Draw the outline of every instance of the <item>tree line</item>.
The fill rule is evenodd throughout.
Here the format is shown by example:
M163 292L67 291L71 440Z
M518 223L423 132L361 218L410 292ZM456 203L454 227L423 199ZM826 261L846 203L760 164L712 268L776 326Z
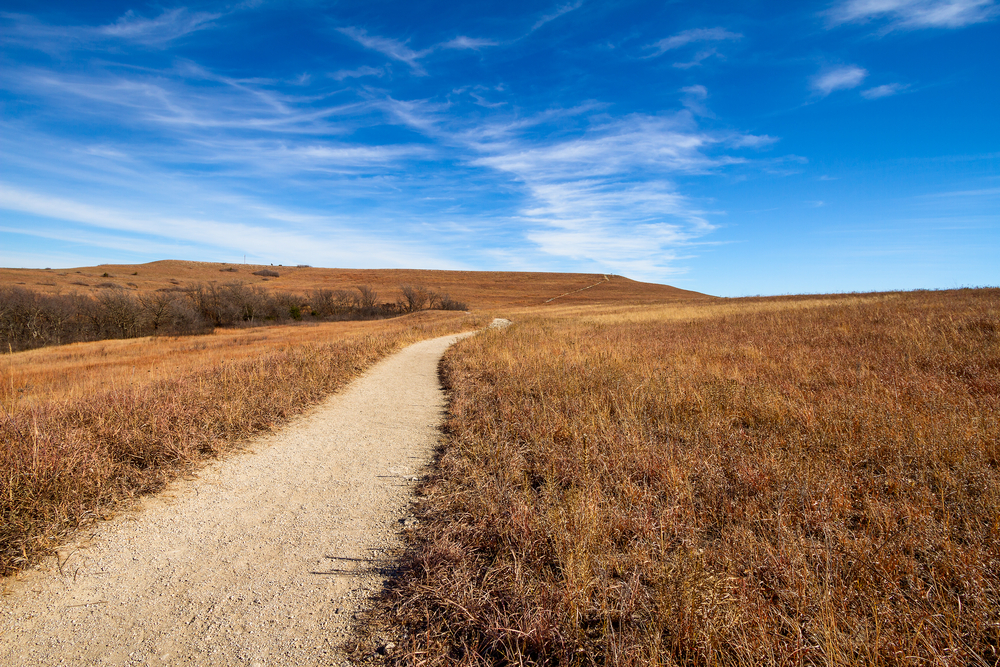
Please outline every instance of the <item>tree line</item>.
M219 285L213 282L158 290L154 292L136 293L119 286L104 288L94 296L75 293L62 295L45 294L16 286L0 287L0 346L4 353L75 342L157 335L189 335L209 333L216 327L250 326L308 320L323 321L372 319L391 317L426 309L467 310L466 304L422 286L402 285L397 300L383 303L377 291L366 284L351 290L315 289L304 295L282 292L270 292L256 285L232 282Z

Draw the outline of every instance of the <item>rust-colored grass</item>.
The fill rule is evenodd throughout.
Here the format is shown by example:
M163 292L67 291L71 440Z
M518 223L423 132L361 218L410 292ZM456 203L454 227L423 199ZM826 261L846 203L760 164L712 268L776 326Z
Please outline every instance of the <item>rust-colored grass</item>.
M705 297L699 294L665 285L638 282L622 277L597 274L524 272L448 271L401 269L339 269L315 267L269 266L165 260L145 264L129 265L105 265L65 269L22 269L0 268L0 285L12 285L47 293L100 293L104 285L115 285L138 292L181 288L192 284L214 282L222 284L237 281L260 286L268 290L304 294L313 289L351 290L360 285L369 285L379 293L380 302L396 302L402 285L419 285L450 296L477 309L519 306L607 303L656 303L679 298ZM263 270L279 273L277 278L254 274Z
M138 387L154 382L166 381L225 363L241 362L257 358L263 353L297 345L316 344L395 332L413 327L434 327L444 323L469 319L468 315L433 311L424 311L397 319L300 324L217 330L209 335L174 337L149 337L77 343L10 354L0 355L0 406L20 406L87 397L122 387Z
M409 631L398 660L403 664L728 665L996 665L1000 659L1000 289L740 300L647 308L568 308L545 315L523 313L513 327L463 341L445 356L445 374L452 395L448 442L419 507L422 526L402 580L387 603L388 612Z
M273 428L330 394L382 357L413 341L481 326L483 319L465 314L427 311L395 319L220 331L213 335L178 338L151 338L83 343L0 356L0 574L10 574L48 553L71 531L112 511L138 494L151 492L200 461L239 447L248 436Z

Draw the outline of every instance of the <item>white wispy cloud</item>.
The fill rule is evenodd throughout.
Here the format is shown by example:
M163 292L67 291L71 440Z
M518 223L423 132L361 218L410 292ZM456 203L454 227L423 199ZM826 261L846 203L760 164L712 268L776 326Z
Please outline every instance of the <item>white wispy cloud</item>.
M351 78L360 78L370 76L381 77L385 75L385 70L382 68L378 68L367 66L362 66L352 70L339 70L328 75L332 78L339 81Z
M44 99L49 107L64 114L100 117L112 115L131 125L150 124L179 128L227 128L270 132L339 133L344 131L331 121L353 115L365 103L318 104L315 96L292 95L277 90L267 82L244 81L217 75L193 63L181 61L171 70L159 72L119 72L99 71L69 74L29 67L7 71L0 79L0 87L38 99ZM209 82L215 85L191 85L196 82Z
M532 181L557 179L562 180L620 173L635 168L664 170L676 173L703 173L720 164L719 159L706 156L704 149L721 141L718 137L688 129L685 118L661 118L637 115L596 128L584 136L545 145L536 145L512 142L497 145L483 144L478 149L495 154L477 159L477 163L516 174L523 179Z
M701 28L686 30L648 45L644 48L653 50L647 57L655 57L672 50L678 49L689 44L696 43L740 40L744 35L735 33L720 27L713 28ZM700 60L703 60L714 52L710 53L707 50Z
M537 30L546 24L568 13L580 8L583 4L582 0L578 0L577 2L569 3L559 6L552 12L544 15L535 22L530 31L533 32Z
M500 43L494 40L478 38L472 38L465 36L460 36L434 46L433 49L477 50L487 47L497 46Z
M191 12L185 8L166 10L157 17L150 19L137 15L131 9L114 23L97 29L101 34L151 45L162 45L194 32L213 27L213 21L221 17L221 13Z
M709 174L726 166L744 162L744 157L712 154L729 145L768 143L741 135L718 135L699 130L686 112L673 117L630 116L617 121L596 125L583 135L541 145L517 137L475 146L484 155L472 162L506 173L525 187L528 197L521 214L530 227L525 237L548 255L592 262L613 271L648 277L665 276L681 270L672 264L678 256L675 250L715 229L704 211L676 189L672 179L682 174ZM699 97L703 90L693 90L692 94Z
M69 49L100 49L111 43L127 42L157 49L165 48L177 40L193 33L215 27L215 21L225 15L221 13L203 12L192 12L183 7L165 10L156 18L148 18L138 15L130 10L113 23L99 26L77 25L52 25L44 23L31 16L11 13L0 13L5 25L5 40L12 44L52 53L62 53Z
M707 108L704 103L708 96L708 92L704 85L693 85L681 89L682 94L681 103L693 113L700 116L712 117L713 115Z
M908 86L904 84L896 83L891 83L870 88L861 92L861 95L867 99L876 99L895 95L905 90Z
M718 50L714 48L710 48L697 51L691 59L691 60L682 62L678 61L673 63L672 66L679 69L688 69L699 66L710 57L718 55Z
M565 109L552 109L533 115L505 112L492 113L485 121L470 123L459 120L445 104L423 100L388 100L384 107L397 121L430 138L442 150L448 148L472 167L485 168L507 179L491 187L496 190L519 192L523 200L515 219L528 228L523 237L542 256L585 262L602 269L654 280L679 272L677 247L690 244L714 229L708 214L675 188L674 179L683 174L713 174L730 165L745 164L748 160L732 151L763 148L777 141L772 137L739 133L713 133L700 130L688 111L661 117L638 114L615 120L605 118L602 105L591 103ZM580 123L595 113L587 131L571 137L542 139L535 136L539 128L576 117ZM707 90L697 85L683 92L694 101L707 97Z
M866 69L853 65L827 70L814 76L810 83L813 90L822 96L826 96L838 90L852 89L861 85L868 73Z
M835 25L852 22L864 22L876 20L888 21L888 29L956 28L989 21L997 17L1000 10L995 0L848 0L839 3L829 10L827 15L831 23Z
M579 262L594 262L595 258L599 258L598 265L607 272L638 278L659 278L687 273L687 269L676 264L681 257L676 247L687 243L692 237L684 232L679 226L662 223L632 226L629 230L618 229L604 225L597 221L583 221L579 228L563 230L547 229L532 230L527 235L528 240L534 243L545 253Z
M419 59L427 55L429 50L416 51L408 47L405 42L378 36L368 35L367 31L351 26L336 29L341 33L367 48L378 52L394 60L407 64L417 75L427 75L426 70L418 63Z
M194 243L180 243L165 239L152 239L147 236L140 238L133 236L125 236L115 231L109 232L63 225L53 228L24 225L9 227L0 226L0 233L14 234L73 244L75 246L89 246L90 249L75 248L76 254L90 252L99 249L105 253L110 250L128 253L137 257L152 256L159 258L170 257L188 257L199 250ZM37 262L38 265L70 266L75 264L61 264L50 257ZM93 263L103 263L107 261L107 256L102 257L98 254L99 259ZM84 264L76 263L77 267Z
M97 205L21 188L0 182L0 208L77 223L98 229L125 233L147 239L154 238L154 246L212 248L225 251L230 255L242 253L257 257L300 258L332 266L352 266L360 255L386 266L407 267L415 261L422 265L460 268L457 263L447 261L408 241L401 241L376 233L367 233L354 229L335 218L319 216L296 216L290 212L284 217L310 222L304 227L276 226L273 221L281 219L280 213L274 212L258 223L234 222L208 217L191 217L151 214L147 211ZM70 229L50 234L54 239L71 241L81 237L80 231ZM127 249L132 245L118 236L117 246ZM105 245L99 237L87 242Z
M491 40L459 36L447 41L435 44L422 50L415 50L409 47L406 42L380 36L370 35L363 29L351 26L338 28L337 30L366 48L376 51L394 60L404 63L410 67L413 73L419 76L427 76L427 71L418 61L441 49L458 50L473 50L477 51L485 47L496 46L498 42Z

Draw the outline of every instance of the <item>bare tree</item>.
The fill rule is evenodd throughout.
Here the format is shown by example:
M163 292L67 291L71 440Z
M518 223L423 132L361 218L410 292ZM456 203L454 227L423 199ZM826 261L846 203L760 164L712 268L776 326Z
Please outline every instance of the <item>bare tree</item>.
M116 337L131 338L141 335L140 328L142 309L138 300L124 288L117 286L103 291L96 297L99 305L98 312L102 327Z
M189 297L175 299L171 302L169 312L171 333L178 335L191 335L205 333L210 333L213 329L212 323L206 320L195 306L193 300Z
M154 335L169 327L171 320L171 304L177 297L176 293L159 291L139 295L139 300L142 306L145 323Z
M402 308L405 312L413 312L424 309L430 300L430 296L427 289L421 286L405 285L401 285L400 289L402 293L402 300L400 304Z
M266 291L258 285L249 286L242 282L237 281L224 284L220 290L220 301L222 305L222 309L233 317L235 321L252 323L264 318L268 309L270 299Z
M348 315L359 310L359 295L343 290L318 289L310 292L307 302L314 317L325 318Z
M358 307L362 314L371 314L375 312L378 302L378 293L369 285L356 286L357 291L359 292Z

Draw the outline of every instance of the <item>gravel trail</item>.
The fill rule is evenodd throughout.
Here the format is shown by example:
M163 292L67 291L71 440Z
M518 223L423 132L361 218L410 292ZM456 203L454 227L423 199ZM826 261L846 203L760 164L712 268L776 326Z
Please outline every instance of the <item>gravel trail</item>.
M437 363L448 346L468 333L420 342L377 364L359 380L280 431L251 442L246 451L208 465L193 478L174 482L165 492L143 500L134 510L96 527L92 534L62 549L59 560L9 580L0 603L0 664L7 665L335 665L348 663L338 646L349 637L350 620L380 586L404 527L415 481L432 458L445 401L437 376Z

